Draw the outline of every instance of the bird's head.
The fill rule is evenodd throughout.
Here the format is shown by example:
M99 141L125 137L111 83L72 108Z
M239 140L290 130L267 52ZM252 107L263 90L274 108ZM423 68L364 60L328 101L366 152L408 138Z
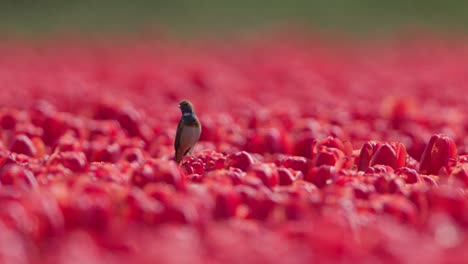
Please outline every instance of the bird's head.
M189 114L194 113L194 111L193 106L191 102L187 100L184 100L180 102L178 106L181 109L182 113L183 114Z

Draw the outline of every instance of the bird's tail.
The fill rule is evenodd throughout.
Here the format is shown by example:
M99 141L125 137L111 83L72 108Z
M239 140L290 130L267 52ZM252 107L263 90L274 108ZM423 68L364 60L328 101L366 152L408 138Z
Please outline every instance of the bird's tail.
M176 151L175 158L174 158L177 163L180 164L181 160L182 162L183 156L184 158L183 152L179 151Z

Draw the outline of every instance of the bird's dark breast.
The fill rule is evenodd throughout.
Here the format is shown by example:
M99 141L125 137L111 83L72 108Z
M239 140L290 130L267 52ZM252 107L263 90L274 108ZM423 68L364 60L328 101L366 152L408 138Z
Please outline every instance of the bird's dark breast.
M185 116L184 115L183 120L184 125L188 126L199 127L200 127L200 124L197 118L193 116Z

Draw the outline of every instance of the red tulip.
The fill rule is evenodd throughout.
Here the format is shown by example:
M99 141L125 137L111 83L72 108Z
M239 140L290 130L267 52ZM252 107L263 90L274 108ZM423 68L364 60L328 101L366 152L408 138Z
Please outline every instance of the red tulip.
M330 183L333 182L336 176L336 172L334 167L326 165L322 165L322 166L311 169L305 177L304 180L305 180L312 183L318 187L319 188L321 188Z
M431 174L438 175L441 168L447 168L450 159L455 158L457 154L457 150L455 144L453 140L447 136L442 134L438 134L432 136L423 153L421 158L419 172L425 174Z
M248 153L244 151L232 154L227 157L227 163L229 167L233 167L238 168L244 171L251 166L254 162L254 160L252 156Z
M37 151L36 147L29 137L25 135L18 135L13 142L11 147L11 151L21 154L24 154L33 157L37 155Z
M372 142L373 141L365 143L361 149L359 157L357 167L358 165L358 170L363 171L370 167L371 160L372 158L375 153L380 145L380 143Z

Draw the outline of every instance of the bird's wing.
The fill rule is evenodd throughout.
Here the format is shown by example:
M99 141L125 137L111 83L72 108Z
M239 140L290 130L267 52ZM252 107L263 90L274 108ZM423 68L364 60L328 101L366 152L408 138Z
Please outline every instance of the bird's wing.
M174 143L175 151L177 152L180 146L180 141L182 133L183 127L183 120L181 119L178 124L177 129L175 140L175 145Z

